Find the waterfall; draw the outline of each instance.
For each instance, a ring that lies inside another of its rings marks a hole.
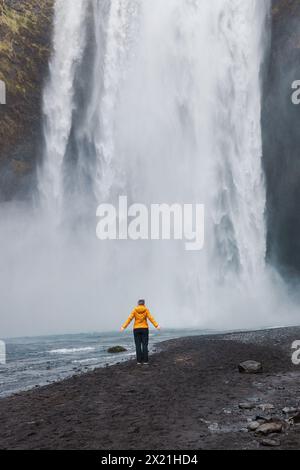
[[[74,106],[74,83],[77,65],[82,59],[85,42],[85,29],[84,25],[85,13],[85,0],[56,0],[55,7],[55,16],[53,50],[53,55],[50,64],[50,77],[44,92],[44,113],[45,157],[39,177],[39,188],[41,195],[49,208],[57,214],[61,210],[63,194],[63,169],[64,159],[71,131]]]
[[[152,305],[164,315],[172,325],[213,323],[220,313],[220,309],[233,314],[242,310],[247,317],[253,306],[261,303],[258,293],[259,285],[265,282],[266,234],[265,216],[266,194],[262,164],[261,109],[261,67],[263,59],[266,22],[270,6],[270,0],[78,0],[56,0],[53,56],[50,63],[50,77],[44,92],[45,136],[45,152],[39,175],[39,186],[44,211],[50,210],[58,224],[69,217],[70,211],[93,219],[97,204],[104,201],[115,202],[119,195],[127,195],[131,202],[146,203],[204,203],[206,207],[206,243],[202,253],[185,253],[180,243],[116,243],[95,248],[97,253],[92,256],[101,289],[101,304],[108,308],[120,309],[140,296],[147,296]]]

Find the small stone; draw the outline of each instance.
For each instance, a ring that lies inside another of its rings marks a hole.
[[[264,439],[259,443],[263,446],[268,447],[279,447],[281,444],[281,442],[277,440],[273,439]]]
[[[199,421],[207,425],[210,425],[211,423],[211,422],[206,420],[202,418],[201,417]]]
[[[249,430],[247,431],[253,432],[257,430],[261,425],[262,424],[257,421],[254,421],[249,423],[247,429]]]
[[[255,387],[259,388],[263,387],[263,384],[259,382],[253,382],[252,386],[253,385]]]
[[[260,415],[257,415],[255,419],[257,421],[261,423],[262,424],[266,422],[269,422],[273,420],[269,417],[264,416]]]
[[[262,372],[263,368],[261,363],[256,361],[249,360],[239,364],[238,368],[240,373],[249,374],[257,374]]]
[[[255,408],[257,406],[253,403],[245,402],[239,404],[239,408],[243,410],[251,410]]]
[[[290,407],[285,407],[282,411],[283,413],[288,415],[290,414],[297,413],[298,410],[296,408]]]
[[[263,404],[259,405],[259,408],[263,411],[270,411],[275,409],[275,406],[271,404]]]
[[[218,432],[219,430],[219,424],[217,423],[212,423],[212,424],[208,426],[208,429],[212,432]]]

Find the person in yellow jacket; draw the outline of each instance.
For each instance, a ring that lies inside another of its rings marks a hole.
[[[121,331],[123,331],[128,327],[130,323],[134,320],[134,337],[136,349],[137,362],[140,366],[143,362],[143,364],[148,365],[149,361],[148,356],[149,330],[148,320],[153,324],[155,328],[160,329],[159,324],[155,320],[150,313],[149,309],[145,305],[145,300],[139,300],[138,305],[131,313],[127,320],[121,328]]]

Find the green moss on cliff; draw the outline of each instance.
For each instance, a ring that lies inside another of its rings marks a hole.
[[[0,0],[0,79],[5,82],[7,93],[7,104],[0,106],[0,165],[4,160],[9,161],[11,169],[18,174],[23,173],[20,169],[34,167],[32,160],[19,165],[15,163],[19,160],[34,159],[35,145],[40,125],[42,88],[51,48],[51,37],[54,0],[23,0],[22,2],[14,0]]]

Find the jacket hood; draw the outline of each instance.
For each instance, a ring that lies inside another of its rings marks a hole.
[[[142,305],[141,306],[137,306],[135,309],[136,312],[141,315],[145,314],[147,309],[146,306]]]

